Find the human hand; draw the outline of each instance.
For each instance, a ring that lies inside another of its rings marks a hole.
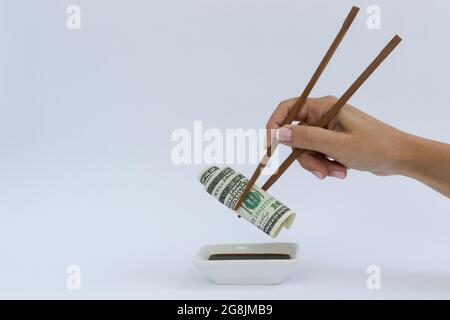
[[[301,112],[294,118],[308,125],[287,125],[280,128],[280,126],[295,102],[297,98],[290,99],[280,103],[268,121],[267,126],[268,141],[272,141],[274,130],[276,128],[280,143],[296,148],[306,149],[298,159],[302,167],[321,179],[330,176],[342,179],[346,177],[348,168],[371,172],[377,175],[388,175],[400,173],[401,160],[404,153],[403,147],[406,134],[372,117],[348,104],[344,106],[335,118],[324,128],[314,127],[322,115],[336,103],[337,99],[331,96],[317,98],[308,98]]]

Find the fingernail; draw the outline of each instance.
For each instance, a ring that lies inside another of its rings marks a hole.
[[[322,180],[326,177],[320,172],[318,171],[312,171],[312,174],[318,178]]]
[[[344,172],[340,171],[332,171],[330,174],[330,176],[332,176],[339,179],[343,179],[347,176],[346,175]]]
[[[281,143],[291,143],[292,141],[292,133],[291,129],[283,127],[279,129],[278,128],[277,137]]]

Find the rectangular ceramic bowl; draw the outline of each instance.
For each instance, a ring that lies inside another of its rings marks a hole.
[[[218,284],[250,285],[259,284],[280,284],[290,273],[293,269],[297,261],[298,247],[297,243],[245,243],[241,244],[219,244],[202,246],[193,260],[194,265],[208,278]],[[215,254],[262,254],[260,253],[277,254],[288,254],[291,259],[249,260],[242,259],[236,260],[208,260],[209,256]]]

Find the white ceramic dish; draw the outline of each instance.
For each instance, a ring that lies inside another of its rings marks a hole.
[[[298,259],[298,245],[295,243],[245,243],[241,244],[225,244],[207,245],[200,248],[193,261],[194,265],[207,277],[217,284],[251,285],[256,284],[280,284],[290,273],[293,269]],[[290,255],[290,259],[250,260],[208,260],[209,256],[215,254],[237,254],[235,253],[244,254],[266,253],[285,254]]]

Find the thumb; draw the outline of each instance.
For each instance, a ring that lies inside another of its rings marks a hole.
[[[311,150],[319,152],[338,159],[338,153],[342,148],[345,143],[344,139],[347,136],[343,133],[312,126],[298,125],[287,125],[277,130],[277,137],[280,143],[296,148]]]

